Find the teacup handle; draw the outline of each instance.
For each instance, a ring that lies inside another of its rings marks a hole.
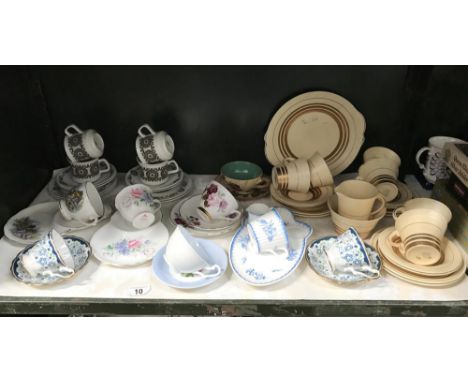
[[[269,184],[269,183],[266,179],[262,177],[263,178],[259,178],[259,179],[255,185],[255,188],[263,188],[268,186]]]
[[[174,160],[172,160],[168,162],[167,166],[170,165],[171,165],[175,166],[175,168],[170,170],[168,170],[168,174],[172,174],[176,173],[180,171],[180,169],[176,161]]]
[[[364,266],[366,267],[359,268],[362,270],[358,271],[351,267],[347,268],[344,269],[345,272],[351,272],[352,274],[360,276],[371,279],[379,278],[381,273],[377,270],[369,266]],[[361,271],[366,271],[371,273],[371,274],[363,272]]]
[[[380,203],[380,206],[374,210],[372,210],[370,215],[374,215],[374,216],[378,214],[384,209],[386,208],[386,203],[385,199],[383,195],[379,194],[376,199],[377,203],[374,203],[374,205],[379,205]]]
[[[425,168],[425,166],[420,160],[421,155],[426,151],[429,151],[430,149],[430,148],[426,146],[420,149],[419,149],[415,156],[416,162],[418,165],[420,169],[424,170]]]
[[[289,254],[289,250],[286,248],[278,248],[276,249],[271,249],[263,250],[263,251],[259,253],[261,254],[279,255],[284,254]]]
[[[398,217],[406,211],[407,210],[403,207],[405,206],[401,206],[397,208],[392,212],[392,215],[394,220],[397,220]]]
[[[232,221],[237,219],[241,216],[241,212],[237,210],[235,210],[228,215],[235,215],[234,217],[226,216],[224,218],[225,220],[229,220]]]
[[[148,124],[143,124],[138,130],[138,134],[140,137],[144,137],[148,135],[152,135],[156,133],[155,132]],[[146,128],[147,134],[144,133],[144,131]]]
[[[109,162],[105,159],[99,159],[99,163],[100,173],[104,173],[109,172],[111,168]]]
[[[393,231],[388,237],[387,239],[390,245],[391,246],[396,249],[402,254],[404,255],[405,251],[404,245],[397,231]],[[400,240],[400,242],[396,242],[395,238]]]
[[[64,131],[67,136],[70,136],[83,133],[84,132],[75,125],[73,124],[68,126],[67,126]],[[73,130],[75,132],[70,132]]]
[[[293,162],[297,159],[291,157],[287,157],[283,159],[283,162]]]
[[[198,275],[202,277],[209,278],[218,276],[221,272],[222,271],[220,266],[216,264],[213,265],[205,268],[203,269],[205,270],[209,270],[213,269],[216,271],[213,273],[208,273],[197,271],[191,273]]]

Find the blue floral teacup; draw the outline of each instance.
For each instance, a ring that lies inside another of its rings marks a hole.
[[[274,208],[268,212],[250,221],[247,225],[247,230],[249,234],[253,248],[253,249],[262,254],[280,254],[289,253],[289,244],[288,233],[284,222],[277,210]]]
[[[333,245],[325,250],[329,264],[334,273],[350,273],[370,278],[374,278],[379,277],[379,271],[372,267],[364,243],[354,228],[350,228],[336,238],[334,245]]]

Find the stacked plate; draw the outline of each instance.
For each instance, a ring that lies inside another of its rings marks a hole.
[[[295,216],[305,218],[317,218],[329,216],[330,212],[327,205],[327,201],[334,191],[332,186],[319,187],[311,189],[312,197],[310,200],[304,201],[300,201],[292,199],[287,195],[281,191],[277,190],[272,184],[270,187],[270,192],[273,199],[285,206],[288,207]]]
[[[49,183],[47,189],[49,194],[56,200],[61,199],[72,189],[80,185],[81,184],[77,182],[72,178],[71,167],[67,167],[57,171],[53,176],[52,180]],[[110,171],[103,172],[99,179],[93,182],[102,197],[108,196],[114,189],[117,184],[117,171],[114,165],[110,164]]]
[[[437,264],[428,266],[414,264],[405,259],[404,257],[398,250],[391,246],[388,239],[394,230],[394,227],[390,227],[374,234],[371,240],[373,245],[378,251],[383,261],[384,269],[393,276],[410,283],[426,287],[449,287],[456,284],[465,278],[466,265],[462,253],[452,241],[445,239],[442,245],[442,258]]]
[[[163,204],[168,204],[173,203],[187,196],[192,190],[193,183],[190,177],[185,174],[182,170],[181,170],[176,173],[169,175],[167,182],[161,185],[153,186],[148,185],[152,191],[152,196],[157,199]],[[127,172],[125,180],[127,185],[138,184],[145,184],[142,179],[142,170],[140,166],[136,166]]]
[[[396,208],[400,207],[407,201],[411,199],[412,199],[413,195],[411,191],[406,184],[399,181],[397,181],[396,184],[398,188],[398,193],[397,197],[393,200],[389,202],[386,203],[387,213],[386,211],[386,216],[392,216],[393,212]]]
[[[235,231],[240,225],[242,221],[242,215],[238,218],[234,220],[227,220],[221,219],[210,222],[206,222],[198,217],[196,210],[201,200],[201,195],[195,195],[178,202],[172,209],[170,215],[170,221],[175,225],[183,225],[192,235],[200,237],[210,237],[224,235]]]
[[[322,91],[315,91],[302,94],[293,98],[280,107],[271,120],[265,135],[265,154],[270,163],[274,166],[278,166],[287,158],[308,158],[317,151],[325,160],[333,175],[339,174],[351,164],[357,155],[364,141],[365,120],[362,114],[346,99],[336,94]]]

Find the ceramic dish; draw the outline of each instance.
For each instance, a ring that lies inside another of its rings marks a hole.
[[[205,250],[209,258],[209,264],[218,264],[221,270],[220,274],[214,277],[201,277],[190,273],[188,274],[175,274],[173,270],[168,265],[164,257],[166,247],[161,248],[154,257],[152,264],[153,273],[160,282],[170,287],[181,289],[190,289],[199,288],[213,283],[221,277],[225,272],[227,268],[227,257],[225,251],[218,245],[208,240],[198,239],[196,240]]]
[[[389,202],[386,203],[387,212],[387,216],[391,216],[393,212],[393,210],[397,208],[402,206],[405,202],[411,199],[412,199],[413,195],[411,191],[406,184],[399,181],[397,181],[396,184],[398,188],[398,193],[397,197],[393,200]]]
[[[167,191],[161,192],[153,192],[152,195],[155,199],[158,199],[161,203],[165,204],[169,204],[178,201],[183,198],[187,197],[192,191],[193,187],[193,182],[191,178],[185,175],[183,178],[183,180],[177,187]]]
[[[107,204],[104,204],[104,213],[98,220],[96,225],[86,225],[76,220],[67,221],[59,211],[56,212],[53,218],[53,226],[56,231],[62,234],[67,233],[78,231],[98,226],[105,221],[111,217],[113,210],[111,206]]]
[[[315,241],[310,246],[306,255],[306,258],[310,266],[321,276],[338,283],[349,284],[365,281],[369,281],[372,280],[361,275],[357,275],[350,273],[334,273],[330,266],[330,263],[325,259],[326,255],[325,250],[334,244],[337,236],[328,236]],[[370,265],[375,269],[379,271],[381,270],[381,260],[376,250],[368,244],[365,244],[367,253],[370,261]]]
[[[249,284],[256,286],[264,286],[274,284],[284,279],[293,273],[302,260],[308,239],[312,233],[312,229],[310,225],[296,221],[285,226],[288,232],[290,251],[286,254],[269,255],[267,254],[259,254],[251,248],[253,248],[249,234],[245,225],[238,230],[234,236],[230,245],[229,260],[234,273],[241,279]]]
[[[80,184],[75,181],[72,177],[71,168],[67,167],[56,173],[55,177],[57,185],[64,190],[70,190]],[[99,179],[93,182],[98,190],[114,180],[117,175],[117,171],[114,165],[111,164],[109,172],[102,173]]]
[[[175,188],[181,184],[184,177],[184,172],[181,170],[168,176],[168,180],[164,183],[160,185],[147,185],[155,192],[162,192],[171,190]],[[127,172],[125,179],[126,185],[141,184],[145,184],[142,178],[142,170],[140,166],[135,166]]]
[[[66,190],[59,185],[58,186],[56,176],[54,176],[47,186],[47,191],[53,199],[58,200],[64,198],[69,191],[70,191],[72,187],[67,186]],[[98,190],[102,198],[104,198],[111,195],[117,185],[118,181],[116,177],[107,183],[100,185],[96,187]],[[105,173],[108,174],[110,173]]]
[[[160,249],[165,246],[169,236],[167,228],[160,222],[142,230],[137,230],[129,226],[117,211],[112,217],[110,222],[106,224],[97,231],[95,233],[91,239],[91,244],[94,256],[103,263],[115,266],[123,267],[139,265],[151,260]]]
[[[49,285],[67,280],[60,277],[51,275],[41,275],[31,276],[23,267],[21,261],[22,255],[28,252],[32,246],[28,246],[17,255],[13,261],[10,269],[12,274],[15,279],[26,284],[39,285]],[[63,236],[73,258],[75,275],[81,269],[82,269],[87,262],[91,254],[91,248],[89,243],[83,239],[73,236]]]
[[[279,166],[287,157],[298,158],[309,158],[313,153],[317,152],[323,157],[330,169],[331,173],[335,175],[341,172],[350,165],[357,155],[363,142],[365,127],[365,119],[350,102],[337,94],[321,91],[315,91],[302,94],[287,101],[274,115],[269,125],[265,138],[265,153],[270,163],[274,166]]]
[[[7,238],[19,244],[25,245],[32,244],[41,238],[46,233],[52,229],[54,216],[58,210],[58,202],[47,202],[45,203],[36,204],[22,210],[10,218],[4,226],[4,233]]]
[[[302,210],[308,210],[316,208],[325,204],[329,198],[333,193],[333,187],[331,186],[320,187],[313,189],[313,198],[310,200],[300,201],[292,199],[285,195],[281,192],[276,189],[272,184],[270,187],[270,192],[273,197],[278,201],[286,206],[297,209]]]

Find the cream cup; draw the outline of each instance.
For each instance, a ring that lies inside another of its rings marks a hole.
[[[363,155],[364,161],[365,162],[372,160],[372,159],[385,158],[392,160],[398,167],[401,165],[401,159],[397,153],[390,149],[382,146],[375,146],[369,148],[365,151]]]
[[[438,212],[443,216],[447,223],[449,223],[452,217],[452,214],[449,208],[443,203],[434,199],[428,198],[417,198],[406,201],[403,206],[398,208],[393,211],[393,216],[395,220],[403,213],[410,210],[415,209],[426,209],[432,211]]]
[[[300,158],[296,159],[292,158],[285,158],[284,163],[287,170],[287,181],[288,179],[287,189],[291,191],[303,192],[304,193],[309,190],[311,186],[309,165],[307,160]]]
[[[376,177],[384,175],[397,179],[399,174],[399,166],[395,162],[390,159],[384,158],[377,158],[375,159],[371,159],[360,166],[358,170],[359,177],[363,180],[370,182]]]
[[[360,180],[348,180],[343,182],[335,188],[335,192],[338,198],[338,213],[343,216],[361,220],[368,220],[372,215],[376,215],[386,208],[385,199],[379,192],[375,186],[367,182]]]
[[[312,157],[308,159],[308,162],[310,173],[311,186],[314,187],[333,185],[334,183],[333,177],[326,162],[319,153],[315,153]]]
[[[104,212],[104,208],[102,200],[96,188],[92,183],[88,182],[74,189],[67,194],[64,199],[59,201],[59,208],[62,215],[67,221],[75,220],[87,225],[94,225],[98,222],[99,218],[103,216]]]

